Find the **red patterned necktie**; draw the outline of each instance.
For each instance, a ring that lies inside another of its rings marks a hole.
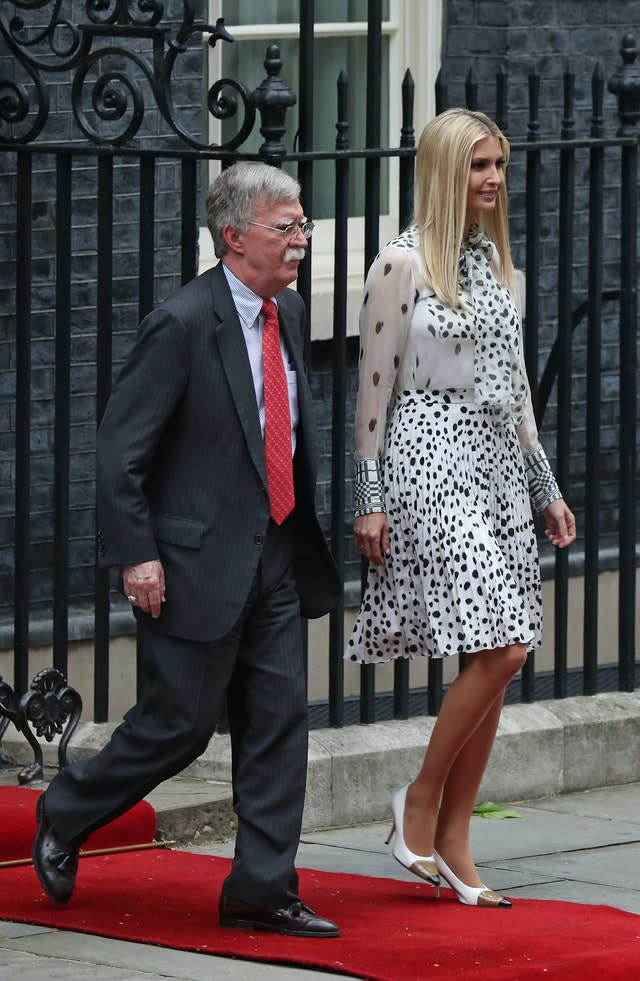
[[[264,300],[261,311],[264,316],[262,343],[264,378],[265,427],[265,452],[266,472],[272,519],[277,525],[281,524],[292,511],[295,504],[293,482],[291,423],[287,381],[282,358],[277,310],[272,300]]]

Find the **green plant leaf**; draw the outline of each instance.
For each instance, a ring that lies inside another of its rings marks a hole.
[[[486,802],[476,805],[472,814],[488,819],[492,819],[496,820],[512,818],[520,818],[523,816],[513,809],[503,807],[492,802]]]

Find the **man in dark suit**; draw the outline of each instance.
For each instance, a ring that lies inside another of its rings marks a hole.
[[[319,937],[337,936],[338,926],[307,908],[299,898],[294,861],[300,834],[307,764],[307,706],[301,617],[319,617],[334,605],[341,586],[315,514],[311,400],[303,362],[304,305],[298,293],[285,287],[294,281],[313,226],[303,215],[297,182],[273,166],[240,162],[225,170],[210,188],[207,201],[208,222],[220,264],[193,280],[143,320],[133,349],[113,389],[97,439],[98,545],[101,564],[122,567],[123,587],[137,617],[142,649],[142,695],[102,751],[92,759],[74,762],[56,776],[39,802],[33,861],[44,890],[56,903],[69,900],[75,883],[78,847],[92,831],[115,818],[202,753],[226,704],[231,737],[234,804],[238,819],[235,856],[220,899],[220,923],[225,926]]]

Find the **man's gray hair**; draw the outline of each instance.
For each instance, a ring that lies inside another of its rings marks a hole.
[[[260,197],[269,207],[283,201],[291,202],[299,199],[301,190],[298,182],[288,174],[273,166],[257,162],[238,162],[225,169],[213,182],[209,188],[206,201],[207,222],[213,241],[216,256],[221,259],[228,249],[224,239],[223,230],[226,225],[244,232],[252,218],[255,201]]]

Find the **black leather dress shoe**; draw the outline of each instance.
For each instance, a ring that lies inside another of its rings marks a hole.
[[[219,909],[220,926],[248,930],[262,930],[294,936],[326,938],[339,936],[340,931],[337,925],[330,920],[319,917],[299,900],[292,902],[285,907],[275,908],[256,906],[228,896],[223,895],[220,900]]]
[[[41,884],[48,897],[58,904],[64,905],[71,897],[75,884],[78,862],[78,849],[62,841],[48,823],[43,806],[43,798],[41,795],[36,804],[36,818],[39,824],[32,847],[32,856],[33,864]]]

